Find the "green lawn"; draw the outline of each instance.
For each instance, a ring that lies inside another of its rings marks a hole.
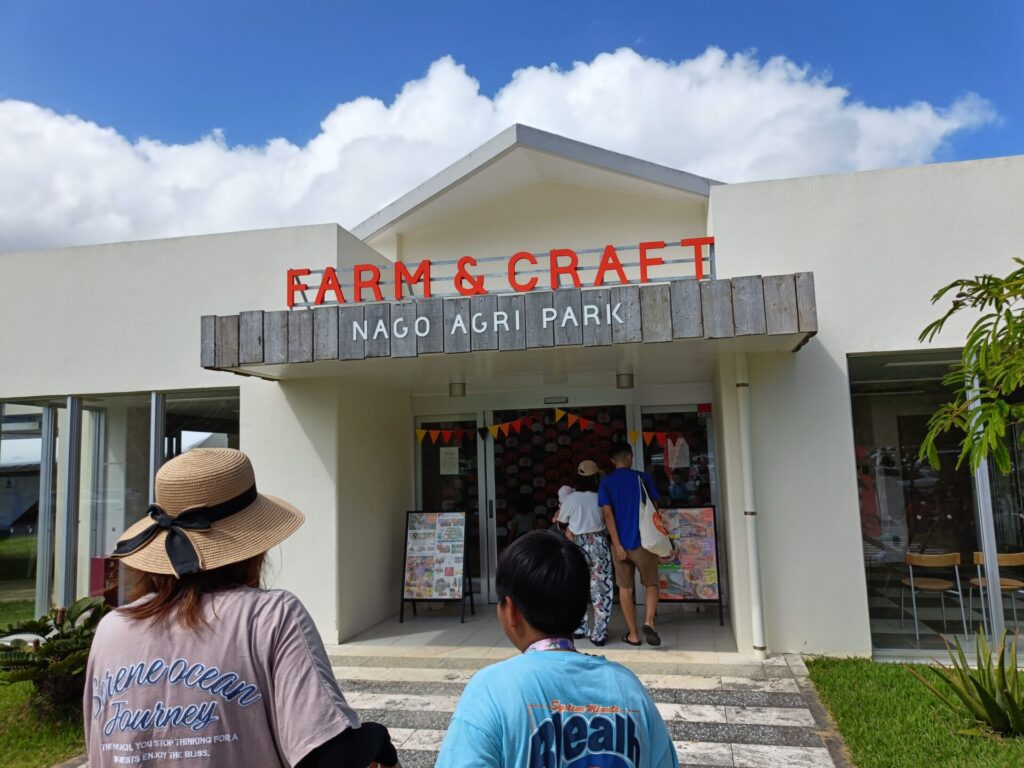
[[[854,765],[858,768],[1018,768],[1024,765],[1024,738],[1006,740],[993,737],[975,737],[959,735],[958,730],[971,726],[968,720],[959,720],[945,708],[901,665],[871,662],[867,660],[820,658],[808,662],[811,677],[825,706],[829,709],[849,749]],[[917,667],[934,680],[939,679],[925,667]]]
[[[19,580],[34,579],[35,575],[34,561],[36,554],[36,534],[0,538],[0,582],[7,580]]]
[[[35,618],[34,600],[16,600],[14,601],[6,601],[0,602],[0,631],[9,625],[18,623]]]
[[[37,719],[28,707],[28,701],[32,690],[31,683],[19,683],[11,686],[0,686],[0,750],[5,768],[48,768],[57,762],[72,757],[84,750],[81,719],[76,719],[58,723],[51,723]]]

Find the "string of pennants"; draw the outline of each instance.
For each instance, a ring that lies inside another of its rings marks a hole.
[[[433,444],[445,444],[460,443],[468,437],[478,434],[484,440],[489,435],[494,439],[498,439],[499,435],[506,437],[512,434],[519,434],[536,422],[544,424],[544,413],[537,413],[509,421],[470,429],[416,429],[417,440],[421,443],[427,438]],[[611,436],[613,430],[608,426],[555,407],[555,424],[565,418],[570,428],[576,426],[581,430],[591,429],[600,435]],[[665,447],[669,441],[676,441],[682,436],[675,432],[631,430],[628,434],[630,443],[634,443],[642,437],[645,445],[655,442]]]

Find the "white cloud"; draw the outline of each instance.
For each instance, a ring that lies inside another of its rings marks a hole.
[[[928,162],[952,135],[997,119],[988,101],[969,93],[945,108],[919,102],[893,108],[874,107],[852,99],[847,89],[830,84],[828,78],[779,56],[762,63],[752,56],[710,48],[697,57],[676,63],[647,58],[625,48],[561,70],[556,66],[521,68],[493,98],[480,94],[477,82],[448,56],[435,61],[423,78],[408,82],[390,104],[366,97],[340,104],[321,122],[319,134],[303,147],[278,138],[261,147],[232,146],[218,130],[190,144],[167,144],[147,138],[133,143],[111,129],[23,101],[0,101],[0,249],[8,250],[332,221],[353,225],[516,121],[727,182]]]

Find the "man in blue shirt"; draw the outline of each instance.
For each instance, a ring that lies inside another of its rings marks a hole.
[[[679,762],[664,721],[644,687],[630,670],[600,657],[577,653],[571,639],[590,601],[590,573],[584,554],[571,541],[542,532],[533,532],[515,540],[500,556],[496,569],[497,614],[506,636],[523,654],[485,668],[475,674],[463,691],[434,768],[678,768]]]
[[[642,628],[644,638],[651,646],[660,646],[661,640],[655,629],[655,620],[659,590],[658,557],[642,547],[639,526],[639,507],[641,499],[641,482],[653,503],[660,499],[651,475],[631,469],[634,455],[628,442],[618,442],[612,445],[611,458],[616,469],[602,480],[598,493],[598,503],[602,506],[608,531],[611,538],[616,582],[619,588],[620,604],[629,630],[622,640],[630,645],[639,646],[641,642],[636,623],[634,590],[635,572],[639,570],[641,582],[645,589],[645,622]]]

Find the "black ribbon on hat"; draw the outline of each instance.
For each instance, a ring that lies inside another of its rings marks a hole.
[[[165,548],[176,575],[180,576],[200,572],[199,554],[183,530],[209,530],[213,523],[228,517],[250,506],[259,497],[254,484],[243,493],[222,503],[210,506],[189,508],[176,516],[169,516],[161,506],[155,504],[148,506],[147,513],[154,523],[132,538],[119,542],[112,554],[116,557],[129,555],[146,545],[162,530],[166,530]]]

